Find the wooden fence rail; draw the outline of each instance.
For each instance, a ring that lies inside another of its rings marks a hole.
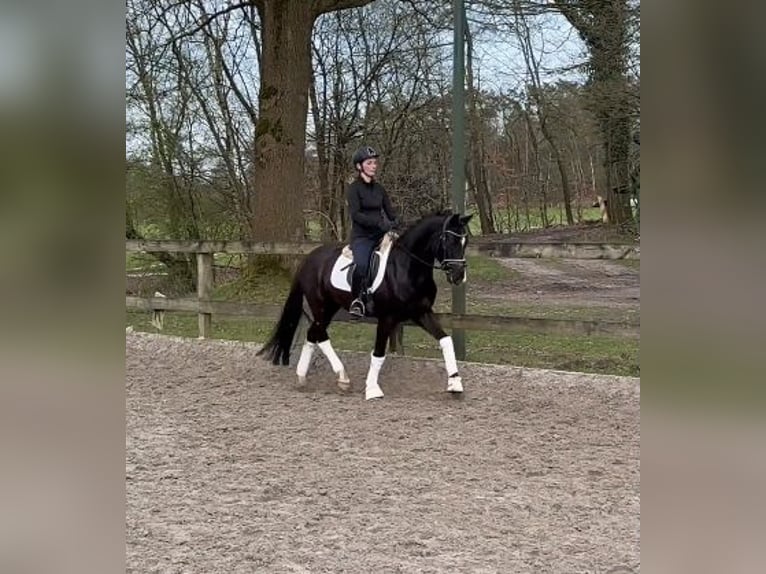
[[[621,337],[639,337],[639,325],[629,323],[508,316],[496,316],[469,314],[458,315],[447,313],[435,313],[445,328],[461,328],[469,330],[504,331],[521,330],[551,334],[572,335],[607,335]],[[126,307],[135,310],[153,311],[157,310],[182,311],[208,315],[237,316],[258,319],[278,319],[282,310],[280,305],[241,303],[195,299],[150,298],[126,296]],[[336,316],[335,321],[351,321],[350,317],[346,311],[342,310]],[[365,318],[361,322],[373,323],[375,319]]]
[[[511,240],[493,240],[471,239],[466,252],[473,255],[480,254],[499,257],[534,258],[608,259],[640,259],[640,247],[636,245],[576,242],[556,243],[530,243]],[[322,244],[317,242],[289,243],[237,241],[183,241],[161,240],[126,240],[126,251],[133,252],[214,253],[249,254],[305,255]]]
[[[159,297],[144,298],[126,295],[126,307],[130,309],[152,311],[162,310],[198,313],[199,335],[204,338],[211,336],[212,315],[244,316],[256,319],[277,319],[283,308],[279,305],[270,305],[219,301],[211,300],[213,285],[213,257],[214,253],[250,254],[306,255],[320,243],[261,243],[242,241],[156,241],[128,240],[125,247],[127,252],[166,253],[195,253],[197,258],[197,298],[178,299]],[[439,313],[439,318],[445,328],[475,330],[506,331],[521,330],[554,334],[583,335],[605,335],[634,338],[640,337],[640,324],[632,323],[483,315]],[[538,258],[612,259],[637,259],[641,256],[638,246],[585,243],[525,243],[514,241],[474,241],[468,252],[507,257]],[[334,320],[348,321],[351,317],[342,309]],[[401,345],[402,332],[391,340],[393,348]],[[362,322],[375,322],[372,318]]]

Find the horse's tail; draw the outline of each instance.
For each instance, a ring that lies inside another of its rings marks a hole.
[[[281,315],[269,339],[257,355],[267,355],[274,365],[289,365],[289,359],[292,343],[303,312],[303,291],[300,285],[299,277],[296,275]]]

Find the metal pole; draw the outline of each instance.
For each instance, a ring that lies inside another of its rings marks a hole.
[[[464,18],[465,14],[463,0],[453,0],[454,37],[453,42],[453,148],[452,152],[453,168],[452,202],[453,211],[465,215],[465,109],[464,100],[465,72],[464,29],[465,23]],[[465,314],[465,284],[452,287],[452,314]],[[465,360],[466,348],[465,329],[453,329],[452,334],[456,356],[459,360]]]

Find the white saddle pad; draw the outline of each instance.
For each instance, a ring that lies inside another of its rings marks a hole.
[[[353,263],[353,256],[350,247],[346,244],[333,266],[331,276],[331,285],[337,289],[348,292],[352,291],[348,279],[348,274],[349,268]],[[374,292],[382,283],[388,259],[395,236],[393,233],[387,233],[384,237],[376,252],[379,258],[379,266],[370,288],[370,292]]]

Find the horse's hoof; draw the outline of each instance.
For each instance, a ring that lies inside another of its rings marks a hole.
[[[382,391],[378,385],[374,387],[367,387],[365,394],[365,399],[370,400],[380,398],[382,398],[384,395]]]
[[[301,388],[305,387],[307,384],[307,378],[304,376],[297,376],[297,385],[300,389]]]
[[[348,392],[351,388],[351,383],[349,378],[345,370],[346,369],[342,369],[337,372],[338,378],[336,383],[339,389],[344,392]]]
[[[461,377],[452,377],[448,379],[447,392],[454,393],[463,393],[464,391],[462,383]]]

